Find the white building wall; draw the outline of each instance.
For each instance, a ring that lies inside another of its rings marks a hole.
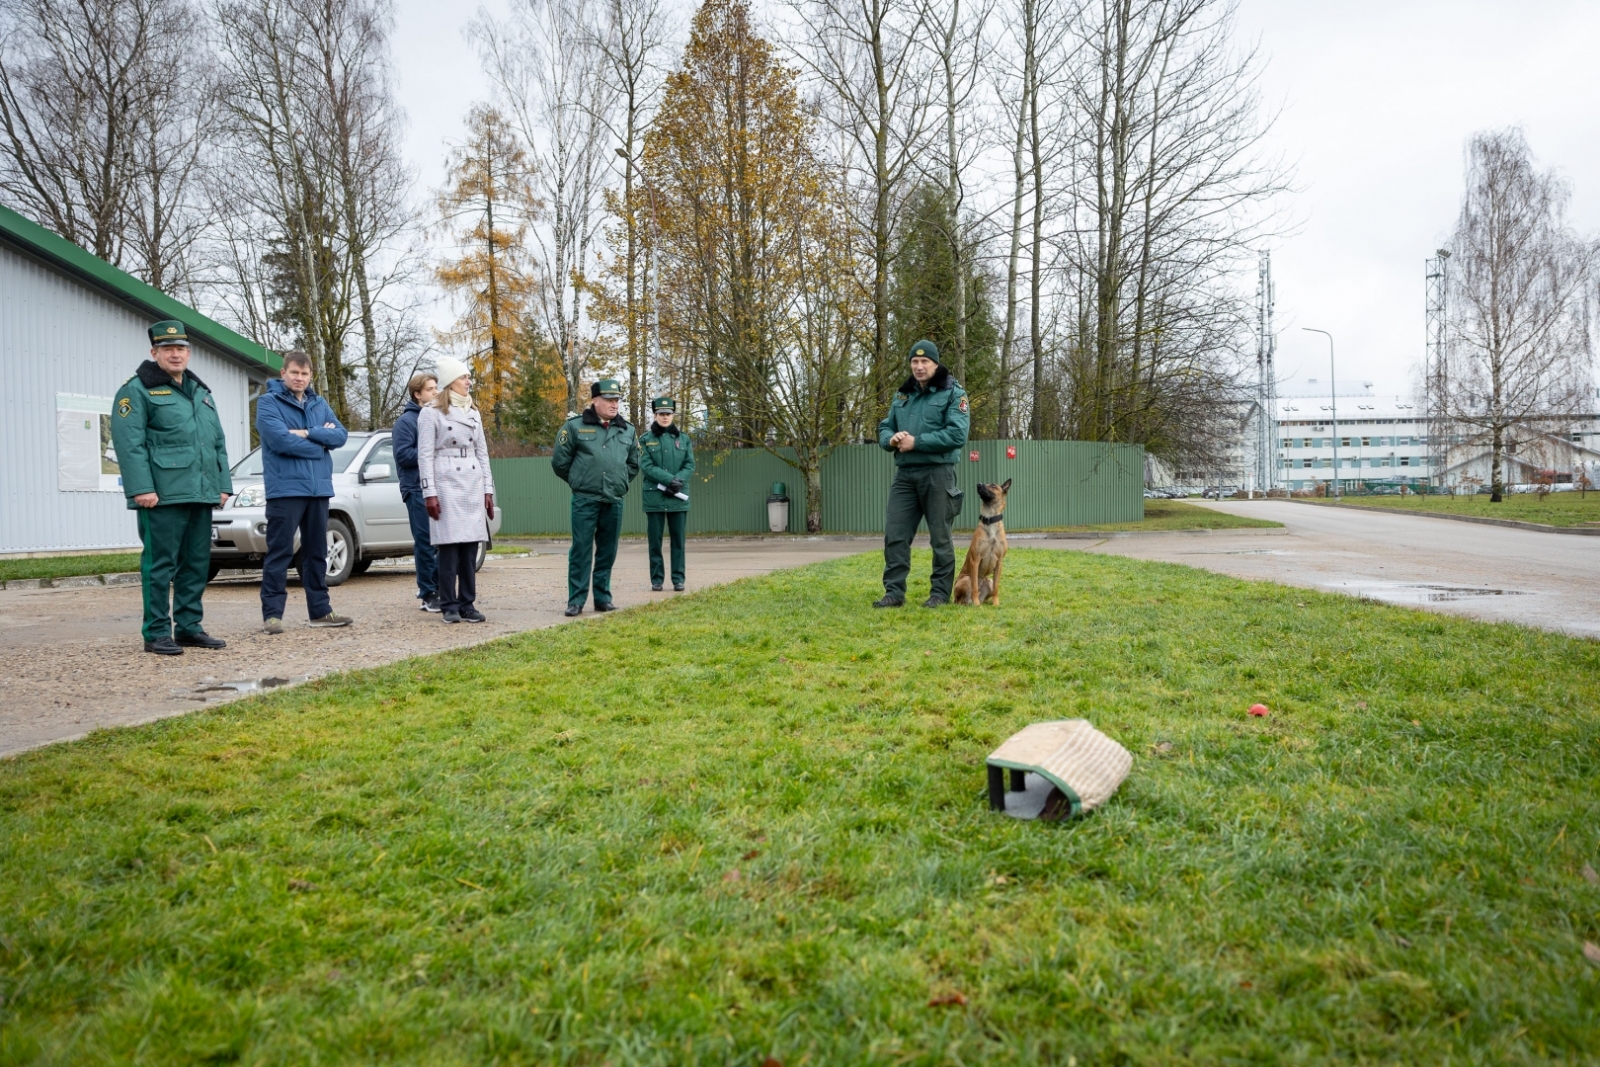
[[[121,492],[61,491],[58,484],[57,394],[111,398],[149,355],[148,327],[152,319],[78,280],[0,243],[0,376],[6,384],[0,391],[0,553],[126,548],[139,545],[135,523]],[[189,367],[212,389],[227,438],[230,462],[247,452],[249,383],[245,367],[196,343]]]

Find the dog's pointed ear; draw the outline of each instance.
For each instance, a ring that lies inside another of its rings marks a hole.
[[[1002,491],[1009,492],[1012,483],[1012,479],[1008,478],[1000,487]]]

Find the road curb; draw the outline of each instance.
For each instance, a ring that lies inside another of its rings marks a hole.
[[[1542,532],[1577,535],[1600,536],[1600,528],[1562,527],[1511,520],[1495,519],[1475,516],[1455,515],[1421,510],[1365,506],[1361,505],[1303,500],[1297,500],[1290,498],[1289,502],[1317,507],[1356,510],[1372,513],[1408,515]]]

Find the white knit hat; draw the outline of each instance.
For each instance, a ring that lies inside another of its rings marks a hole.
[[[471,368],[466,362],[450,357],[442,356],[437,359],[435,371],[438,381],[438,386],[441,390],[445,390],[456,380],[462,377],[471,375]]]

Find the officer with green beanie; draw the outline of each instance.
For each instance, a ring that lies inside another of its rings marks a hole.
[[[963,493],[956,485],[956,464],[969,435],[969,405],[966,393],[938,359],[938,348],[929,340],[913,343],[909,355],[911,375],[894,396],[888,414],[879,424],[879,446],[895,454],[896,474],[890,490],[886,515],[884,596],[873,604],[880,609],[904,605],[912,542],[920,521],[926,520],[933,554],[930,596],[923,606],[934,607],[949,603],[955,570],[955,552],[950,530],[961,508]]]
[[[224,433],[210,389],[187,368],[191,352],[184,323],[168,319],[150,326],[151,356],[119,390],[113,402],[112,437],[129,509],[135,510],[142,544],[141,571],[144,610],[143,635],[145,651],[161,655],[181,655],[185,646],[220,650],[226,643],[207,634],[202,627],[202,597],[209,576],[212,509],[224,503],[233,491]]]
[[[662,550],[663,527],[669,532],[671,549],[671,574],[674,591],[685,589],[685,534],[689,500],[687,488],[695,467],[692,441],[674,424],[675,400],[658,396],[651,401],[654,423],[641,438],[641,466],[644,477],[643,504],[647,520],[648,551],[652,591],[662,591],[665,575]]]
[[[591,390],[592,402],[580,415],[566,421],[558,433],[552,458],[552,470],[572,488],[571,515],[572,544],[569,553],[569,595],[566,616],[580,615],[592,585],[595,611],[615,611],[609,581],[618,549],[625,497],[640,468],[639,443],[635,432],[619,412],[622,390],[619,381],[607,378],[594,383]]]

